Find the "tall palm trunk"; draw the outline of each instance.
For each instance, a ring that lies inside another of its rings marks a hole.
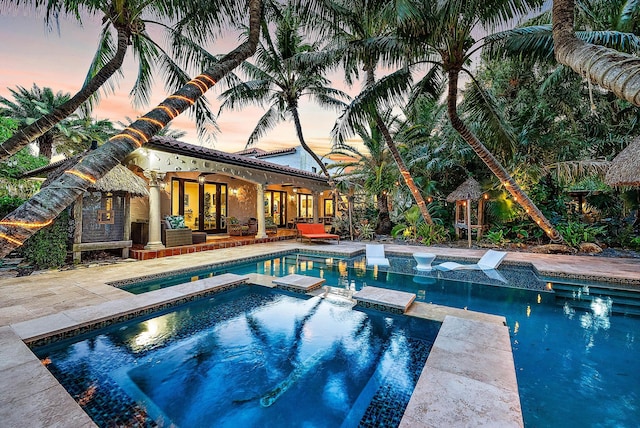
[[[418,187],[415,183],[399,152],[387,127],[376,111],[375,116],[376,125],[383,136],[391,154],[396,164],[405,183],[409,189],[425,221],[429,224],[433,224],[433,220],[428,212],[426,203]]]
[[[387,193],[383,192],[377,196],[377,200],[378,218],[377,224],[375,232],[380,235],[389,235],[392,229],[392,225],[389,213],[388,198]]]
[[[49,133],[45,133],[36,139],[37,144],[39,150],[38,155],[46,158],[50,161],[52,157],[53,153],[53,146],[54,142],[52,133],[48,132]]]
[[[315,161],[320,167],[327,178],[331,187],[335,190],[335,184],[330,175],[327,168],[321,160],[317,155],[306,143],[303,136],[301,124],[297,107],[294,102],[290,102],[291,107],[289,109],[293,117],[297,135],[300,143],[303,148]]]
[[[574,0],[553,0],[553,34],[555,57],[558,62],[569,67],[579,74],[602,87],[611,91],[618,97],[626,100],[635,105],[640,107],[640,58],[601,46],[588,43],[577,38],[574,33]]]
[[[377,111],[374,114],[374,119],[377,127],[381,133],[406,185],[409,189],[425,221],[429,224],[433,224],[433,220],[428,212],[426,203],[419,189],[415,183],[404,161],[401,156],[388,128]],[[368,67],[366,79],[367,86],[371,86],[374,82],[373,67]]]
[[[56,108],[51,112],[35,121],[31,124],[19,130],[11,137],[5,141],[0,146],[0,162],[11,156],[30,143],[47,132],[59,122],[69,116],[76,110],[108,80],[122,65],[127,50],[130,34],[129,30],[125,28],[119,29],[117,36],[117,51],[113,58],[109,61],[82,87],[80,91],[67,101]]]
[[[526,194],[513,179],[506,170],[493,155],[471,131],[466,126],[459,117],[457,111],[457,102],[459,69],[454,67],[449,69],[448,74],[448,85],[447,110],[452,126],[471,147],[474,151],[500,181],[509,192],[517,203],[524,208],[526,212],[553,241],[558,242],[562,242],[563,238]]]
[[[41,191],[0,221],[0,258],[4,257],[14,249],[22,245],[24,241],[38,230],[52,222],[55,218],[92,184],[103,176],[133,150],[142,146],[171,120],[188,108],[219,80],[249,57],[255,52],[259,36],[259,27],[261,19],[261,0],[249,0],[250,30],[248,40],[228,54],[215,65],[193,79],[151,111],[138,119],[121,133],[114,136],[108,142],[84,156],[74,167],[68,170]]]

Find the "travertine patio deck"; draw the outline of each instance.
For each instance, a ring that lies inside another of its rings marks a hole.
[[[363,253],[364,243],[342,242],[338,245],[306,244],[290,241],[230,248],[141,261],[63,271],[52,271],[26,277],[6,279],[0,282],[0,420],[3,426],[23,426],[26,420],[31,427],[60,427],[91,426],[92,423],[76,403],[60,386],[21,341],[12,325],[45,316],[60,316],[64,311],[83,308],[125,298],[131,294],[106,284],[114,281],[249,257],[266,255],[275,252],[299,249],[310,249],[348,256]],[[505,261],[528,262],[545,275],[560,275],[573,274],[608,280],[617,279],[640,284],[640,260],[581,256],[548,255],[510,252]],[[480,258],[485,251],[397,245],[386,245],[386,253],[408,255],[427,250],[442,258]],[[442,320],[448,315],[473,317],[482,321],[489,316],[436,305],[413,304],[406,314]],[[25,397],[32,397],[31,404],[21,401]],[[8,414],[16,423],[6,424]],[[463,425],[469,423],[460,419],[458,424]],[[40,392],[34,392],[35,384]],[[452,403],[439,403],[446,406]],[[420,398],[420,389],[416,393]]]

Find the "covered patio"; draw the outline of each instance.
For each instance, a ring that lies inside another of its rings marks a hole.
[[[134,199],[131,216],[134,236],[138,234],[138,243],[143,244],[146,251],[155,251],[158,256],[167,247],[162,238],[162,221],[167,215],[182,216],[186,227],[201,236],[206,235],[206,241],[186,246],[194,248],[190,252],[211,246],[217,247],[221,242],[209,242],[214,238],[225,236],[229,231],[229,224],[254,222],[257,226],[255,233],[230,240],[227,244],[252,240],[263,242],[290,238],[292,234],[279,232],[299,221],[331,223],[325,220],[334,216],[334,199],[326,178],[322,175],[243,156],[192,145],[167,137],[155,137],[143,148],[135,151],[125,159],[125,165],[147,179],[149,184],[149,197]],[[133,258],[154,257],[142,255],[147,254],[134,249]]]

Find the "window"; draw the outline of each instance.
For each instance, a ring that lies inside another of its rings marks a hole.
[[[309,218],[313,218],[313,200],[312,195],[306,194],[298,194],[298,217]]]
[[[327,199],[324,199],[324,216],[327,217],[333,217],[334,215],[334,200],[331,198]]]

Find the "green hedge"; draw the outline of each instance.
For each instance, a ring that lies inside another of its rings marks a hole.
[[[38,231],[26,241],[22,248],[22,253],[26,262],[38,269],[52,268],[61,266],[66,262],[67,252],[69,214],[65,209],[52,224]]]

